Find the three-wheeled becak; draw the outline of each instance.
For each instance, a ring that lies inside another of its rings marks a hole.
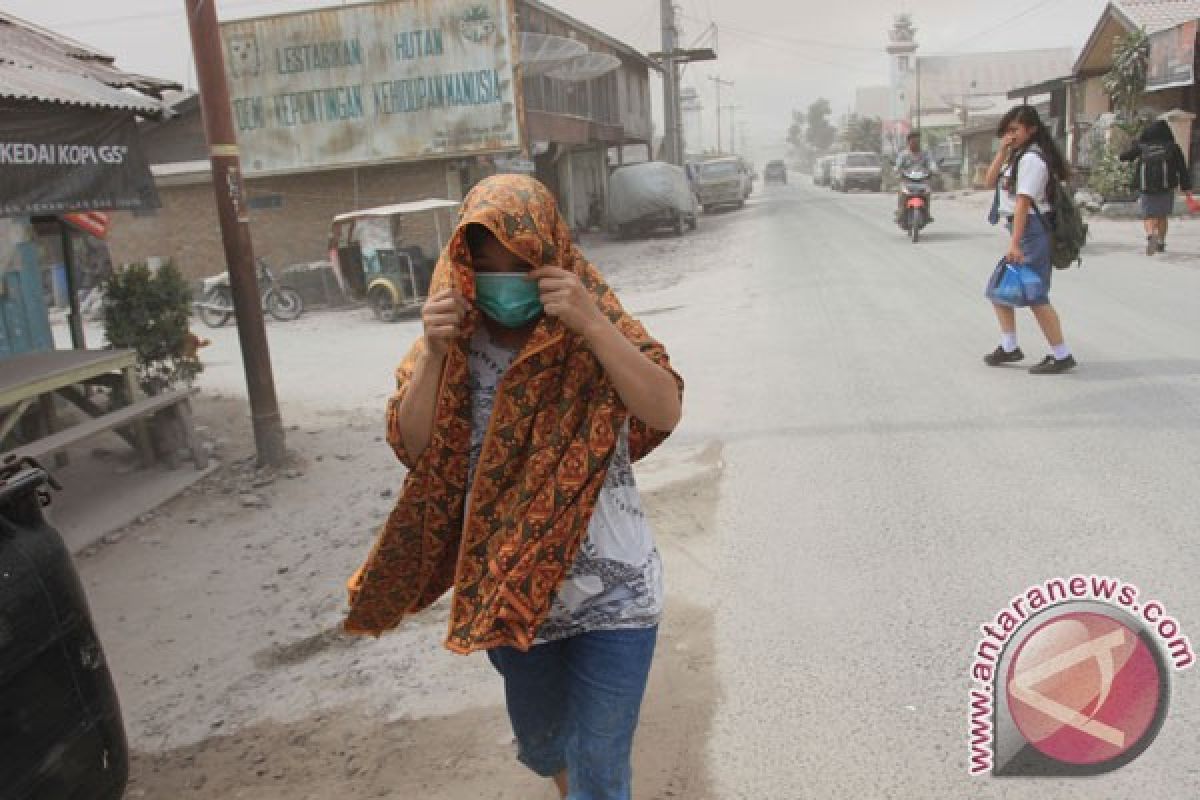
[[[458,202],[439,199],[428,199],[421,201],[389,205],[340,214],[334,218],[330,232],[329,257],[342,290],[350,296],[367,302],[379,320],[392,322],[408,311],[418,310],[427,296],[434,265],[454,228],[459,206]]]

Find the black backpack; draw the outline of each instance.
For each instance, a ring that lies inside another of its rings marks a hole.
[[[1161,193],[1171,191],[1178,187],[1177,176],[1172,168],[1171,155],[1171,145],[1167,143],[1152,142],[1142,144],[1139,160],[1135,174],[1135,183],[1138,190],[1145,193]]]
[[[1082,214],[1074,199],[1070,187],[1056,177],[1046,156],[1040,150],[1034,151],[1046,165],[1049,173],[1046,189],[1047,199],[1054,205],[1054,224],[1050,223],[1043,215],[1036,202],[1033,202],[1032,207],[1042,225],[1051,234],[1051,261],[1054,268],[1065,269],[1077,264],[1082,265],[1082,251],[1086,244],[1089,228],[1083,220]]]
[[[1081,251],[1085,247],[1089,230],[1068,186],[1059,181],[1052,175],[1048,184],[1047,193],[1052,199],[1054,206],[1054,221],[1053,226],[1046,220],[1035,202],[1033,208],[1044,228],[1051,232],[1051,262],[1055,269],[1065,269],[1077,264],[1082,265]]]

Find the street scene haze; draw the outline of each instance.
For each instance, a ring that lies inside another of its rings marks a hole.
[[[1200,797],[1194,630],[1200,630],[1200,355],[1199,0],[864,0],[844,5],[774,0],[109,0],[7,0],[0,12],[0,800],[721,800]]]

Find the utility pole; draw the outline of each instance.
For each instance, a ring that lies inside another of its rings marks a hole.
[[[921,104],[922,100],[921,89],[921,57],[917,55],[915,68],[916,76],[916,131],[919,132],[922,130],[922,109]]]
[[[730,154],[737,154],[735,130],[736,110],[740,110],[740,106],[731,104],[724,107],[729,113],[730,119]]]
[[[210,155],[215,198],[228,269],[249,397],[258,462],[262,466],[280,466],[286,457],[285,437],[276,395],[259,294],[241,171],[214,0],[183,0],[195,59],[200,101]]]
[[[682,160],[678,145],[679,141],[678,129],[680,114],[677,62],[675,52],[677,48],[677,31],[675,21],[674,0],[660,0],[660,11],[662,28],[664,107],[664,126],[663,157],[668,163],[682,165]]]
[[[680,82],[680,65],[697,61],[716,60],[716,54],[711,48],[685,49],[678,47],[678,28],[676,24],[673,0],[660,0],[663,50],[657,53],[650,53],[649,57],[661,65],[663,69],[664,99],[664,161],[682,166],[684,160]]]
[[[719,75],[707,78],[715,83],[716,90],[716,120],[717,142],[717,153],[720,154],[722,150],[721,139],[721,86],[733,87],[735,82],[722,80]]]

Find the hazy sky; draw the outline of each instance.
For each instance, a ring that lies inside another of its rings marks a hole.
[[[733,90],[725,90],[721,102],[739,105],[738,119],[746,121],[753,148],[762,155],[780,146],[794,108],[803,107],[821,94],[830,98],[839,114],[850,108],[855,87],[887,83],[887,61],[883,49],[893,15],[902,10],[913,14],[922,54],[1064,46],[1080,48],[1106,3],[1101,0],[676,0],[683,14],[684,44],[692,45],[713,21],[719,28],[719,62],[690,66],[684,79],[702,92],[707,141],[714,139],[713,83],[705,78],[714,74],[735,82]],[[116,56],[123,68],[193,84],[189,45],[183,14],[184,0],[2,0],[4,10],[67,34]],[[659,0],[547,0],[550,4],[644,51],[659,49]],[[217,0],[221,19],[338,4],[317,0]]]

